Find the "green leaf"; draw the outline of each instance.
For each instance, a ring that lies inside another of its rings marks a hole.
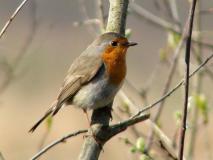
[[[181,111],[178,110],[174,112],[174,117],[177,125],[180,125],[182,117],[182,115]]]
[[[140,157],[140,160],[151,160],[151,158],[144,154],[143,153]]]
[[[130,150],[132,153],[135,153],[137,150],[136,146],[132,146]]]
[[[178,44],[181,38],[180,34],[178,34],[175,32],[169,31],[168,34],[168,39],[167,40],[169,47],[174,48],[172,49],[176,48],[176,47]]]
[[[47,129],[50,130],[52,126],[53,120],[52,116],[48,116],[46,120]]]
[[[195,97],[195,104],[199,109],[200,110],[203,117],[203,121],[206,125],[208,122],[208,103],[205,95],[204,94],[201,94],[193,96]]]
[[[144,138],[141,137],[137,139],[136,143],[136,147],[139,152],[143,153],[145,148],[145,142]]]

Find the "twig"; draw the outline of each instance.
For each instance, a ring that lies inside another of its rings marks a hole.
[[[8,28],[9,26],[12,22],[16,16],[26,3],[27,2],[29,1],[27,0],[23,0],[21,3],[16,9],[9,19],[4,26],[0,32],[0,40]]]
[[[208,68],[210,67],[205,67],[205,71],[209,77],[210,78],[213,80],[213,72]]]
[[[81,130],[77,131],[73,133],[71,133],[56,140],[51,143],[35,154],[30,160],[35,160],[37,159],[46,152],[53,147],[58,144],[64,142],[68,139],[74,136],[76,136],[83,133],[85,133],[89,130]]]
[[[192,160],[194,156],[195,147],[197,134],[198,126],[198,121],[199,111],[198,106],[194,106],[196,107],[193,107],[193,111],[192,122],[191,120],[192,126],[191,131],[189,137],[189,145],[187,158],[188,160]],[[200,12],[201,4],[198,0],[195,15],[195,24],[194,26],[195,30],[200,31],[201,29],[201,21]],[[200,95],[202,87],[203,74],[201,71],[197,76],[197,80],[194,82],[196,83],[195,86],[196,87],[195,90],[196,95]],[[192,52],[195,53],[198,64],[201,64],[202,62],[203,57],[202,56],[202,45],[198,45],[194,46],[194,52],[192,47]],[[202,40],[201,34],[199,34],[194,38],[197,38],[197,40]],[[206,67],[203,68],[206,70]]]
[[[162,96],[166,94],[168,91],[170,87],[173,77],[174,73],[175,73],[176,65],[177,64],[180,52],[183,45],[184,39],[184,34],[176,49],[175,50],[173,59],[171,68],[170,69],[168,77],[166,81],[166,83],[162,93]],[[155,115],[154,114],[153,122],[157,122],[159,119],[163,109],[165,103],[164,99],[159,105],[158,109]],[[151,128],[150,132],[146,146],[146,150],[148,153],[148,149],[149,150],[151,146],[151,142],[153,138],[154,133],[152,129]]]
[[[141,116],[139,115],[151,109],[156,105],[168,97],[179,88],[185,83],[185,80],[184,79],[182,80],[173,88],[163,96],[159,99],[153,103],[145,107],[142,108],[144,109],[139,110],[133,117]],[[196,73],[206,64],[210,61],[209,60],[213,58],[213,54],[211,54],[208,58],[193,71],[189,76],[190,79],[195,73]]]
[[[161,99],[150,105],[146,107],[140,111],[132,117],[117,124],[111,125],[110,128],[111,129],[114,131],[112,132],[111,130],[111,132],[108,136],[112,137],[113,136],[119,133],[124,130],[128,127],[135,124],[136,123],[140,122],[149,118],[149,114],[141,115],[144,112],[152,108],[157,104],[159,103],[159,101],[166,98],[170,95],[183,84],[184,84],[184,80],[182,80],[179,84],[168,93],[167,92],[167,96],[162,97]],[[61,138],[53,142],[34,155],[32,159],[31,157],[31,160],[35,160],[36,159],[53,147],[58,144],[62,142],[63,142],[69,138],[77,135],[83,133],[85,133],[89,130],[81,130],[76,132],[75,132]],[[197,72],[212,58],[213,58],[213,54],[207,58],[195,71],[190,74],[190,78],[191,77]]]
[[[205,66],[204,69],[204,73],[207,74],[208,77],[212,80],[213,80],[213,71],[207,66]],[[196,60],[197,60],[199,64],[202,63],[202,58],[199,56],[202,56],[196,53],[198,52],[192,52]],[[193,48],[192,47],[192,49],[193,49]]]
[[[174,25],[171,23],[151,13],[147,10],[141,6],[140,6],[135,3],[130,3],[130,9],[138,15],[142,16],[144,18],[148,21],[154,24],[159,26],[160,27],[176,32],[181,32],[179,27],[178,25]]]
[[[164,145],[165,148],[164,149],[176,159],[178,158],[178,151],[174,149],[172,142],[159,127],[154,123],[150,120],[147,121],[148,123],[153,129],[155,133],[160,140]]]
[[[86,25],[97,24],[99,25],[100,24],[100,20],[98,19],[90,19],[82,21],[77,21],[73,23],[74,28],[75,27],[78,27],[82,25]]]
[[[181,49],[183,47],[184,41],[186,34],[186,30],[183,31],[182,36],[174,52],[173,57],[172,63],[170,68],[168,77],[162,93],[162,96],[166,94],[168,91],[172,82],[173,77],[175,72],[178,60]],[[171,0],[169,1],[171,9],[171,14],[174,21],[177,25],[180,30],[180,22],[176,6],[176,2],[173,0]],[[157,123],[159,119],[161,114],[164,107],[165,101],[162,101],[159,105],[158,109],[155,115],[154,114],[153,122]],[[151,144],[154,134],[153,129],[151,129],[149,134],[145,150],[148,152],[151,146]],[[186,22],[185,27],[187,24]]]
[[[23,58],[27,53],[27,49],[28,50],[30,45],[33,41],[35,35],[38,27],[38,24],[36,18],[36,2],[34,1],[32,1],[32,10],[31,14],[32,18],[31,17],[32,22],[31,26],[31,31],[28,36],[25,42],[25,43],[17,54],[16,58],[15,59],[13,62],[13,64],[9,64],[5,58],[5,60],[4,64],[6,68],[5,73],[6,71],[6,78],[3,83],[0,87],[0,94],[6,89],[13,79],[14,79],[18,77],[15,73],[18,67],[18,66]]]
[[[174,32],[178,34],[182,34],[180,29],[178,25],[174,25],[167,21],[157,16],[156,16],[141,6],[140,6],[135,3],[130,3],[130,7],[132,10],[133,11],[138,15],[144,18],[153,24],[154,24],[164,29],[173,31]],[[197,39],[192,38],[193,43],[200,44],[201,44],[206,47],[213,48],[213,44],[212,44],[208,42],[200,41],[195,40]]]
[[[191,40],[191,38],[193,26],[194,13],[196,5],[197,0],[193,0],[192,3],[190,10],[189,25],[187,29],[186,46],[185,61],[186,65],[185,82],[186,82],[185,87],[185,93],[184,106],[183,110],[182,127],[180,133],[179,151],[179,157],[178,155],[179,160],[182,160],[183,158],[184,145],[185,137],[186,126],[188,102],[189,84],[189,80],[190,58]]]

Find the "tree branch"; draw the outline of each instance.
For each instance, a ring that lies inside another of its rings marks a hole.
[[[186,44],[185,62],[186,64],[185,81],[186,82],[185,87],[185,93],[184,106],[183,110],[182,127],[180,133],[179,151],[179,158],[177,159],[182,160],[183,158],[184,147],[185,135],[186,127],[187,113],[188,103],[189,85],[189,81],[190,59],[191,42],[191,38],[193,26],[194,13],[196,5],[197,0],[193,0],[192,3],[192,5],[190,11],[189,21],[189,25],[187,29]]]
[[[182,32],[178,25],[174,25],[167,21],[159,17],[158,17],[151,13],[147,10],[144,8],[140,6],[135,3],[130,3],[130,7],[132,10],[133,11],[138,15],[144,18],[153,24],[154,24],[164,29],[173,31],[174,32],[178,34],[183,34],[180,32]],[[208,42],[200,41],[194,38],[192,38],[193,43],[200,44],[201,44],[206,47],[213,48],[213,45],[212,44]]]
[[[105,134],[110,132],[110,134],[106,136],[106,137],[110,138],[115,135],[119,133],[124,130],[130,126],[145,120],[149,118],[149,114],[143,114],[142,116],[142,113],[152,108],[158,104],[161,100],[166,98],[172,94],[174,92],[181,86],[183,85],[185,81],[183,80],[179,83],[177,84],[175,88],[174,88],[163,97],[161,98],[157,101],[141,110],[136,114],[128,119],[121,122],[117,124],[110,125],[108,130],[106,131],[106,126],[102,125],[102,130],[104,127]],[[85,133],[89,130],[82,130],[72,133],[69,134],[63,137],[56,140],[50,144],[45,147],[35,155],[31,159],[31,160],[35,160],[45,153],[50,149],[58,144],[59,144],[72,137],[82,133]],[[190,78],[196,73],[206,64],[207,64],[210,59],[213,58],[213,54],[212,54],[194,71],[190,74]],[[148,122],[152,125],[154,125],[154,131],[158,133],[157,135],[161,140],[164,139],[165,135],[160,133],[162,133],[163,132],[159,130],[161,129],[156,129],[157,125],[156,127],[155,124],[150,121]],[[166,149],[171,150],[170,144],[171,143],[166,140],[165,143],[168,148]],[[101,116],[106,113],[102,112],[101,111],[101,115],[97,114],[97,110],[95,114],[93,112],[93,120],[95,115]],[[90,138],[95,139],[92,137],[87,137]],[[174,153],[174,151],[171,151],[171,153]],[[97,121],[97,117],[96,120],[94,121]]]
[[[178,84],[163,96],[159,99],[153,103],[145,107],[142,108],[144,109],[139,110],[133,117],[141,116],[139,115],[151,109],[156,105],[168,97],[179,88],[185,83],[185,81],[183,78]],[[213,58],[213,54],[212,54],[207,58],[206,59],[206,60],[195,69],[189,76],[190,79],[195,73],[196,73],[205,65],[209,62],[209,60]]]
[[[89,130],[81,130],[77,131],[73,133],[71,133],[58,139],[54,141],[50,144],[45,147],[34,155],[31,159],[31,160],[35,160],[39,158],[39,157],[45,153],[50,149],[60,143],[64,142],[68,139],[74,136],[76,136],[83,133],[85,133]]]
[[[111,110],[112,104],[110,105],[100,109],[94,110],[92,116],[92,123],[91,121],[92,126],[90,132],[94,136],[89,136],[86,138],[81,151],[79,157],[80,160],[97,160],[98,158],[103,145],[109,139],[105,139],[107,134],[106,129],[109,129],[109,127],[105,127],[109,125],[109,121],[111,116]],[[108,21],[106,29],[107,32],[116,32],[125,35],[126,17],[129,0],[108,0],[110,1],[110,5]],[[98,142],[100,141],[100,144],[96,143]]]
[[[8,28],[9,26],[12,22],[16,16],[23,7],[28,1],[29,0],[23,0],[21,3],[16,9],[9,19],[4,26],[0,32],[0,40]]]
[[[129,0],[109,0],[110,2],[110,7],[109,12],[108,23],[106,29],[107,32],[116,32],[125,35],[126,19],[127,11]]]

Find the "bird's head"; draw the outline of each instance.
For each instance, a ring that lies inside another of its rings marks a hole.
[[[125,59],[127,50],[130,46],[134,46],[138,44],[134,42],[129,42],[128,39],[119,34],[111,32],[109,32],[101,35],[96,42],[98,43],[97,45],[102,49],[101,53],[102,59],[107,68],[107,72],[113,84],[120,84],[123,80],[125,78],[126,72],[126,63]]]
[[[125,56],[126,52],[129,47],[137,45],[137,43],[133,42],[129,42],[127,38],[126,38],[120,34],[112,32],[108,32],[108,33],[103,34],[99,37],[97,41],[99,46],[101,46],[103,49],[104,50],[103,53],[109,55],[113,56],[113,55],[117,57],[118,56]]]

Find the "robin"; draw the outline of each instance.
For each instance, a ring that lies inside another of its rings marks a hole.
[[[32,133],[40,124],[43,121],[49,116],[53,116],[65,105],[73,105],[79,108],[83,109],[84,113],[88,110],[92,110],[104,107],[112,103],[115,96],[118,91],[122,85],[124,79],[126,74],[126,55],[127,49],[131,46],[137,45],[137,43],[129,42],[128,39],[117,33],[112,32],[108,32],[101,35],[90,45],[88,47],[72,64],[61,88],[58,96],[56,100],[52,105],[52,106],[44,115],[30,130]]]

